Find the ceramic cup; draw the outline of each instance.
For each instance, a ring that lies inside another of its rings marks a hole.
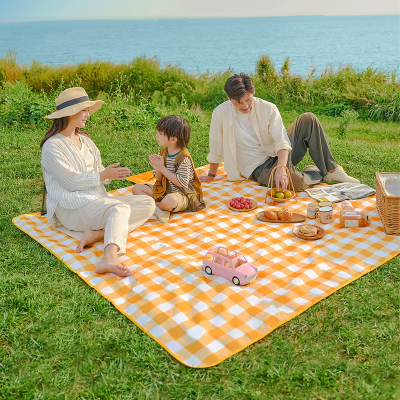
[[[318,202],[319,208],[324,207],[333,207],[333,203],[330,201],[321,201],[319,203]]]
[[[317,213],[317,217],[320,221],[322,223],[327,224],[333,222],[333,207],[331,206],[322,206],[324,207],[319,207],[319,211]]]
[[[307,206],[307,217],[310,219],[315,219],[318,209],[318,204],[314,203],[308,203]]]

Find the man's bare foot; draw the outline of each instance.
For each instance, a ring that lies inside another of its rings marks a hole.
[[[96,230],[86,229],[83,234],[82,238],[79,242],[77,246],[76,250],[78,253],[82,252],[85,246],[103,239],[104,237],[104,230]]]
[[[129,269],[122,265],[117,261],[116,263],[110,263],[110,261],[105,258],[103,258],[97,265],[95,269],[95,272],[99,274],[108,273],[114,273],[118,275],[118,276],[125,277],[133,275],[133,272]]]

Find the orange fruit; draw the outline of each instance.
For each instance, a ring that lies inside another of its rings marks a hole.
[[[286,190],[284,193],[284,198],[288,198],[292,197],[292,192],[290,190]]]
[[[275,197],[275,198],[279,198],[281,199],[285,198],[285,196],[283,192],[279,191],[280,192],[276,192]]]

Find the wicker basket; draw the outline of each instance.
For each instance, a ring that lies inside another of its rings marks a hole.
[[[292,191],[292,196],[288,198],[284,198],[282,199],[273,197],[272,194],[271,189],[272,191],[273,185],[274,173],[278,166],[274,167],[271,172],[269,177],[268,184],[268,188],[267,190],[265,202],[267,202],[268,197],[273,203],[285,202],[294,199],[294,201],[297,201],[297,198],[293,183],[291,177],[289,169],[285,166],[281,165],[286,168],[287,173],[288,177],[288,190]]]
[[[386,234],[400,235],[400,173],[376,172],[376,200],[377,208]]]

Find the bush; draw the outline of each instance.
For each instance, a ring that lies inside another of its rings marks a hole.
[[[341,103],[333,103],[325,106],[319,107],[315,110],[320,114],[321,114],[329,116],[336,117],[340,116],[343,111],[347,110],[351,110],[352,108],[349,104]]]
[[[341,117],[338,129],[338,134],[340,138],[344,138],[346,135],[348,131],[350,123],[354,121],[358,118],[358,114],[355,110],[347,109],[343,111],[340,113]]]
[[[54,101],[50,101],[45,92],[37,93],[25,83],[18,82],[14,85],[10,83],[6,82],[0,90],[0,122],[6,125],[11,126],[25,127],[31,125],[44,125],[43,117],[54,111]]]
[[[17,64],[15,53],[9,52],[0,62],[0,84],[23,82],[31,89],[31,103],[36,103],[31,107],[21,109],[16,113],[3,110],[11,122],[21,117],[24,123],[39,121],[38,117],[48,106],[46,94],[52,98],[62,87],[83,86],[91,98],[101,98],[105,96],[112,99],[121,94],[128,96],[130,105],[155,104],[164,107],[168,106],[173,109],[180,107],[183,97],[186,109],[198,105],[203,109],[211,110],[226,100],[226,95],[223,89],[225,81],[232,71],[214,74],[207,72],[199,75],[186,73],[182,68],[168,64],[161,68],[158,59],[139,57],[127,64],[118,64],[96,61],[58,67],[44,65],[34,62],[29,66]],[[257,96],[274,103],[283,108],[300,108],[338,117],[343,110],[355,109],[362,118],[378,120],[400,121],[400,97],[397,78],[394,72],[389,74],[370,67],[362,71],[357,71],[350,66],[344,66],[337,70],[329,67],[317,77],[315,68],[304,78],[290,73],[290,59],[286,58],[278,74],[272,59],[267,55],[262,55],[256,65],[256,74],[252,75]],[[121,104],[111,111],[124,118],[134,120],[139,124],[144,123],[133,116],[129,117],[126,105]]]

